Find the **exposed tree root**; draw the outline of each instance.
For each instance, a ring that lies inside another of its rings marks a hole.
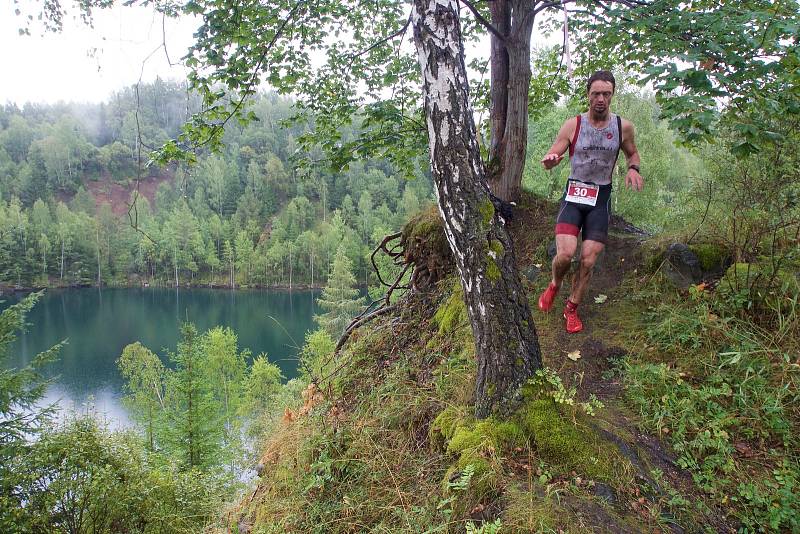
[[[370,303],[359,316],[353,319],[343,332],[334,350],[334,356],[340,351],[354,330],[370,321],[395,309],[396,305],[390,304],[393,292],[397,289],[411,290],[410,285],[400,285],[409,268],[413,268],[413,263],[406,262],[403,245],[400,240],[389,248],[389,244],[402,238],[402,231],[384,237],[380,244],[371,253],[370,260],[380,283],[388,289],[383,297]],[[384,280],[375,261],[375,256],[379,251],[389,256],[395,265],[402,265],[403,269],[393,282],[389,283]],[[375,305],[380,303],[379,307],[374,309]]]

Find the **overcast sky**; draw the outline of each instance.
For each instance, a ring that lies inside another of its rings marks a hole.
[[[30,36],[19,36],[18,29],[24,22],[21,17],[14,16],[10,1],[0,10],[0,103],[13,102],[21,106],[27,102],[41,102],[52,103],[60,101],[99,102],[107,99],[110,93],[139,81],[140,74],[145,81],[154,79],[158,75],[166,79],[184,80],[187,72],[179,65],[170,66],[163,48],[159,48],[162,42],[162,17],[149,8],[117,6],[111,9],[102,9],[94,11],[94,28],[89,28],[69,16],[65,17],[63,33],[43,33],[40,28],[33,25]],[[192,41],[192,34],[198,23],[190,19],[165,19],[167,49],[172,63],[178,63]]]
[[[31,26],[31,36],[20,36],[18,30],[25,20],[13,14],[13,6],[7,0],[0,10],[0,105],[10,101],[22,107],[26,102],[53,103],[60,101],[99,102],[107,100],[111,93],[142,80],[150,81],[159,76],[165,79],[182,80],[186,79],[186,71],[179,63],[192,41],[192,34],[200,22],[196,19],[165,19],[149,7],[125,7],[118,5],[110,9],[98,9],[94,11],[94,28],[90,28],[68,14],[64,20],[64,30],[60,33],[46,33],[36,26]],[[475,45],[483,54],[488,53],[488,40]],[[561,36],[558,31],[547,39],[550,44],[560,42]],[[162,22],[165,29],[166,44],[169,60],[162,44]]]

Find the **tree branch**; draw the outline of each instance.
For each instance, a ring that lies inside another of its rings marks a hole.
[[[386,306],[384,306],[365,316],[355,322],[343,333],[334,350],[334,354],[337,354],[342,347],[349,338],[353,331],[359,327],[375,318],[390,312],[397,308],[397,304]]]
[[[381,284],[387,287],[391,287],[392,286],[382,279],[380,271],[375,261],[375,256],[377,252],[381,251],[393,258],[395,258],[402,255],[402,252],[391,252],[386,249],[387,244],[400,237],[403,233],[400,232],[385,236],[381,243],[374,249],[370,257],[370,260],[379,280]]]
[[[410,24],[411,20],[410,15],[405,23],[399,30],[394,33],[379,40],[360,52],[355,53],[350,56],[351,58],[355,58],[363,55],[367,53],[377,47],[397,37],[404,35]]]
[[[223,129],[230,119],[236,115],[242,107],[247,98],[252,94],[253,88],[259,77],[264,62],[268,53],[283,34],[288,24],[292,19],[301,5],[306,3],[302,1],[298,1],[288,14],[270,40],[266,45],[258,60],[250,78],[241,97],[232,110],[222,122],[213,126],[206,140],[195,144],[194,148],[198,148],[205,145],[210,142],[219,131]]]
[[[535,15],[547,9],[556,7],[560,7],[570,3],[574,3],[578,0],[554,0],[543,3],[532,12]],[[648,6],[652,3],[647,0],[606,0],[611,3],[619,3],[631,8]]]
[[[459,2],[464,4],[473,14],[478,22],[482,25],[491,33],[502,42],[505,42],[506,40],[505,36],[501,34],[497,28],[489,21],[484,17],[480,13],[474,5],[468,0],[459,0]]]

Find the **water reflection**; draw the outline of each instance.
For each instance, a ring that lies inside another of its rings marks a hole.
[[[46,396],[63,406],[80,411],[93,402],[99,413],[107,413],[110,419],[128,421],[120,401],[123,380],[116,369],[116,361],[126,344],[139,341],[159,355],[167,363],[167,350],[176,351],[180,324],[188,318],[201,332],[216,325],[229,326],[238,333],[240,348],[249,348],[254,356],[264,351],[289,379],[297,373],[296,354],[307,330],[313,328],[313,315],[318,312],[315,302],[316,291],[239,291],[204,289],[183,290],[144,288],[139,289],[84,289],[48,291],[28,315],[29,331],[20,335],[11,352],[10,367],[19,367],[29,363],[33,356],[62,340],[68,341],[58,360],[46,369],[46,374],[56,380]],[[0,304],[0,308],[7,307],[21,297],[4,297],[7,302]]]

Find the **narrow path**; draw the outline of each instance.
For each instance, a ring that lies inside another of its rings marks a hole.
[[[594,427],[605,439],[616,445],[622,455],[630,461],[635,471],[636,485],[623,495],[607,495],[621,522],[612,517],[605,517],[606,524],[600,531],[626,531],[625,517],[634,516],[652,526],[651,532],[679,532],[696,531],[700,522],[718,532],[736,532],[735,528],[720,514],[713,512],[686,521],[669,516],[665,503],[676,490],[690,501],[700,497],[689,473],[677,466],[666,442],[659,437],[640,431],[637,416],[625,405],[623,388],[620,377],[614,371],[614,361],[625,357],[627,351],[621,341],[631,333],[622,331],[629,326],[621,317],[619,306],[631,306],[623,301],[625,288],[623,283],[643,267],[641,243],[644,234],[618,217],[612,221],[608,245],[598,262],[589,289],[579,310],[585,329],[577,334],[566,334],[559,300],[547,315],[536,308],[537,297],[549,281],[549,265],[533,263],[542,258],[542,245],[535,245],[536,238],[552,246],[552,229],[524,232],[517,229],[516,236],[520,241],[518,261],[531,280],[527,287],[541,346],[545,366],[555,369],[566,383],[577,385],[579,401],[594,395],[606,406],[594,417]],[[521,227],[539,222],[550,215],[548,206],[528,206],[517,224]],[[599,503],[583,511],[584,515],[602,517],[608,514]],[[567,299],[569,278],[557,299]],[[566,355],[579,351],[580,358],[573,360]],[[600,488],[601,493],[608,493],[609,488]]]

